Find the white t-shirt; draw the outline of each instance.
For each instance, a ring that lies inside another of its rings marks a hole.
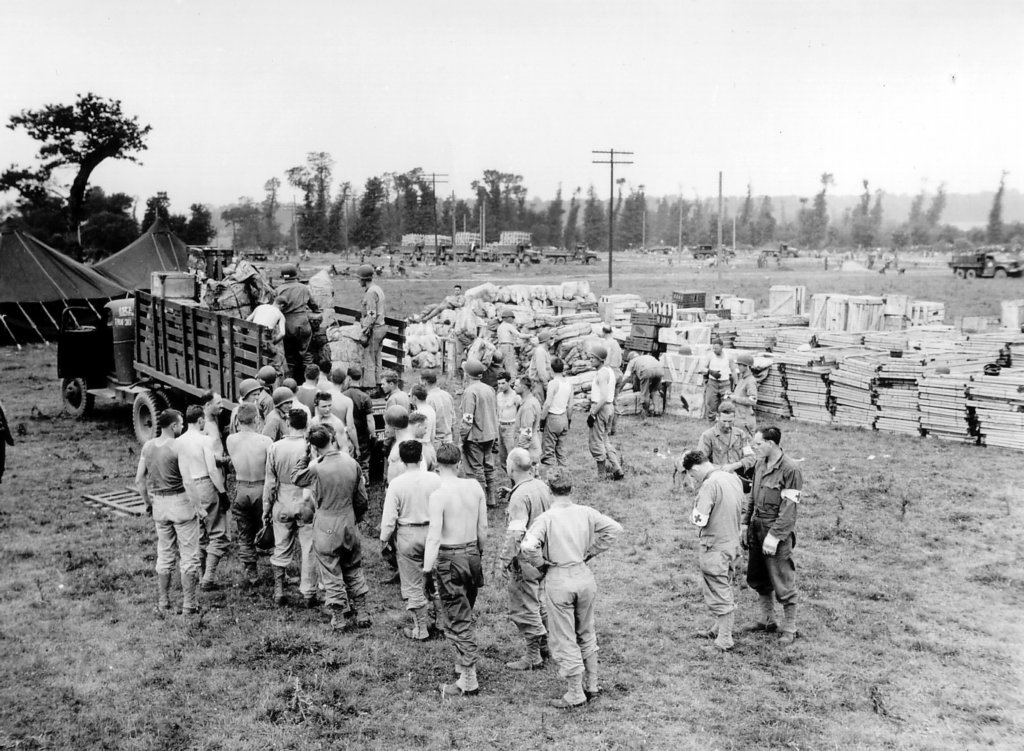
[[[548,390],[552,395],[550,406],[548,410],[548,414],[560,415],[565,414],[572,394],[572,385],[562,377],[555,377],[548,383]]]
[[[603,400],[607,403],[614,405],[614,399],[615,379],[613,371],[608,366],[602,366],[597,372],[593,381],[591,389],[591,403],[595,404]]]
[[[719,376],[718,381],[729,382],[731,370],[729,359],[724,354],[718,357],[713,354],[709,358],[708,371],[719,371]],[[709,378],[714,379],[714,376],[709,375]]]
[[[272,304],[261,304],[255,308],[246,320],[266,327],[274,330],[274,337],[277,338],[283,337],[285,333],[285,317],[279,308]]]

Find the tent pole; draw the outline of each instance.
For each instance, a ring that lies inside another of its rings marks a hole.
[[[43,310],[46,315],[54,326],[55,329],[59,331],[60,327],[46,308],[44,303],[40,301],[39,303]],[[66,306],[66,300],[65,303]]]
[[[17,340],[13,332],[7,324],[6,321],[6,316],[0,313],[0,323],[2,323],[4,328],[10,336],[12,341],[19,351],[22,351],[22,346]]]
[[[35,331],[44,344],[49,345],[48,341],[22,306],[20,302],[16,303],[16,305],[30,325]]]

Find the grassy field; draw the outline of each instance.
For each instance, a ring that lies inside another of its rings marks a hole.
[[[615,547],[592,563],[600,586],[598,617],[605,696],[585,709],[564,713],[544,706],[563,689],[553,666],[524,676],[502,668],[521,647],[499,587],[486,586],[478,603],[481,695],[443,702],[434,687],[451,676],[452,651],[441,639],[413,645],[398,633],[405,619],[397,586],[378,583],[387,575],[375,552],[376,503],[364,528],[374,626],[359,635],[333,634],[319,613],[271,606],[269,576],[256,591],[241,587],[237,559],[221,566],[225,589],[202,595],[203,614],[195,619],[153,616],[155,536],[150,520],[118,518],[82,504],[81,494],[119,488],[132,481],[138,454],[127,409],[106,407],[86,423],[61,416],[54,348],[0,349],[0,394],[19,433],[0,492],[0,642],[7,657],[0,678],[0,748],[261,749],[375,748],[388,749],[680,749],[1019,748],[1024,731],[1024,564],[1021,553],[1024,454],[858,431],[783,422],[783,447],[803,468],[806,492],[800,511],[796,556],[802,592],[801,638],[786,652],[769,637],[741,637],[731,655],[707,655],[690,633],[708,621],[699,590],[695,535],[687,520],[689,493],[671,482],[673,460],[706,426],[690,419],[622,417],[618,438],[630,476],[620,484],[596,483],[581,419],[573,423],[570,460],[577,473],[577,498],[617,518],[626,529]],[[768,272],[741,268],[722,279],[643,256],[618,268],[616,290],[658,295],[685,288],[731,291],[765,300],[770,283],[807,284],[810,291],[879,292],[889,289],[947,302],[951,316],[997,314],[999,299],[1024,296],[1022,280],[957,282],[947,272],[912,269],[902,276],[827,272],[808,266]],[[394,309],[405,315],[442,295],[449,282],[516,276],[510,269],[470,267],[383,283]],[[590,278],[601,294],[604,268],[528,268],[530,278]],[[489,573],[504,524],[500,511],[491,515],[492,537],[485,568]],[[740,590],[739,622],[753,616],[755,596]],[[342,298],[357,294],[355,281],[338,280]]]

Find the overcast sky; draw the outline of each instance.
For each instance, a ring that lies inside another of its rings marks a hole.
[[[260,200],[265,180],[303,162],[308,151],[327,151],[336,159],[335,180],[350,180],[359,191],[368,176],[418,167],[450,176],[440,191],[470,196],[470,182],[488,168],[521,174],[532,198],[594,183],[603,197],[608,191],[608,167],[592,164],[592,150],[614,148],[636,152],[618,174],[652,194],[714,195],[721,169],[726,194],[742,194],[750,182],[755,193],[813,195],[822,172],[835,174],[835,193],[860,193],[862,178],[889,193],[912,193],[946,183],[950,192],[993,190],[1005,168],[1008,187],[1024,188],[1024,1],[676,0],[669,2],[520,0],[502,3],[474,1],[272,2],[19,0],[0,7],[0,118],[49,103],[69,103],[84,91],[122,100],[124,109],[153,127],[141,164],[105,161],[93,175],[93,184],[144,198],[165,189],[178,212],[193,202],[226,204],[244,195]],[[27,135],[0,128],[0,164],[30,164],[36,148]]]

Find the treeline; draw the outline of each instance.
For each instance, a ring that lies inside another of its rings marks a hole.
[[[334,182],[334,160],[327,152],[310,152],[305,163],[286,171],[285,178],[298,195],[291,228],[285,234],[279,223],[281,180],[272,177],[264,186],[264,198],[259,204],[246,196],[220,216],[231,228],[235,248],[272,248],[291,243],[314,252],[344,252],[353,248],[370,248],[386,244],[397,245],[405,233],[452,235],[460,230],[482,234],[486,242],[495,242],[504,230],[530,231],[535,245],[573,248],[578,242],[602,251],[608,247],[608,210],[614,212],[614,246],[620,248],[647,246],[716,244],[718,237],[718,207],[716,198],[647,197],[644,185],[632,186],[618,179],[613,202],[598,196],[594,185],[565,192],[560,185],[552,201],[530,201],[523,175],[489,169],[470,184],[472,199],[458,198],[432,175],[418,168],[403,172],[389,172],[367,179],[360,193],[348,181]],[[885,194],[864,180],[859,202],[836,218],[828,211],[832,174],[824,173],[814,196],[800,199],[800,208],[790,216],[778,216],[771,196],[755,195],[751,186],[737,207],[723,207],[722,241],[731,245],[734,230],[737,244],[756,247],[783,241],[811,249],[831,247],[903,247],[965,241],[976,243],[1019,243],[1024,241],[1024,226],[1019,222],[1005,226],[1001,219],[1003,182],[995,197],[987,228],[965,231],[941,222],[947,199],[945,185],[932,194],[917,194],[905,219],[896,221],[885,216]]]

